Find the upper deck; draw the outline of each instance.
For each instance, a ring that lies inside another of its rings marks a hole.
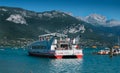
[[[31,44],[31,48],[34,49],[45,50],[43,49],[52,50],[69,50],[76,49],[80,49],[80,48],[76,42],[76,39],[75,38],[73,39],[68,38],[68,36],[63,34],[56,33],[52,33],[50,34],[40,35],[39,38],[39,40]]]

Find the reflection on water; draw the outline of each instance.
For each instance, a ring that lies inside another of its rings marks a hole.
[[[114,56],[113,58],[109,58],[109,56],[101,55],[95,55],[91,54],[91,49],[86,49],[83,51],[84,55],[82,59],[54,59],[44,58],[28,56],[28,55],[27,51],[24,51],[21,49],[14,50],[8,49],[3,50],[5,51],[1,50],[0,51],[0,73],[120,73],[119,67],[120,65],[120,56]]]
[[[54,59],[44,58],[29,56],[27,55],[27,51],[24,51],[20,49],[16,50],[6,49],[5,51],[1,51],[0,49],[0,73],[77,73],[81,72],[82,68],[82,66],[83,60],[81,59]]]
[[[54,59],[49,62],[51,63],[49,68],[50,68],[49,72],[50,70],[50,73],[75,73],[76,71],[76,73],[80,72],[82,68],[82,64],[83,60],[81,59]]]

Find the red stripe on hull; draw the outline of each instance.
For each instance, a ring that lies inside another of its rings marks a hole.
[[[63,56],[61,55],[55,55],[55,58],[58,59],[62,59]]]
[[[82,58],[82,55],[76,55],[77,58],[80,59]]]
[[[37,53],[33,53],[29,52],[29,55],[33,56],[46,57],[58,59],[67,58],[76,58],[81,59],[83,55],[59,55],[49,54],[45,54],[41,53],[43,54]]]

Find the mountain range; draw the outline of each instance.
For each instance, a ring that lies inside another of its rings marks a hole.
[[[106,17],[98,14],[90,14],[89,16],[83,17],[76,17],[72,15],[69,13],[55,10],[42,12],[36,12],[28,10],[23,9],[21,8],[11,7],[7,7],[1,6],[0,9],[0,39],[3,39],[5,36],[7,39],[24,38],[32,38],[36,39],[41,34],[54,32],[58,32],[67,34],[72,37],[74,36],[81,35],[83,39],[87,39],[96,40],[102,42],[111,40],[111,41],[115,39],[115,37],[120,35],[119,31],[120,29],[120,21],[113,19],[109,20],[108,21]]]
[[[92,24],[96,26],[100,26],[109,27],[120,26],[120,21],[113,19],[108,20],[106,17],[99,14],[91,14],[83,18],[79,17],[76,17],[80,20],[82,20],[88,23]]]

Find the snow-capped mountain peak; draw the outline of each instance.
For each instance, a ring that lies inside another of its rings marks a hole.
[[[106,21],[106,17],[98,14],[92,14],[90,15],[85,17],[85,19],[87,22],[95,24],[100,23],[104,24]]]
[[[79,20],[82,20],[86,22],[96,26],[97,25],[98,26],[111,27],[116,26],[120,26],[120,21],[114,19],[108,20],[107,19],[105,16],[98,14],[91,14],[88,16],[80,18],[82,17],[77,18],[79,17],[75,17]]]

